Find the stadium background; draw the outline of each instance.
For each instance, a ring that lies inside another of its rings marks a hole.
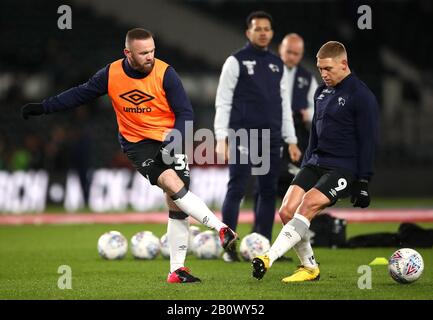
[[[1,38],[4,44],[1,51],[0,101],[2,109],[0,136],[0,169],[2,173],[20,170],[45,170],[48,174],[46,193],[47,203],[68,207],[72,212],[85,205],[79,198],[87,198],[94,171],[100,168],[132,168],[120,150],[116,137],[116,122],[108,98],[101,98],[90,104],[66,113],[25,121],[20,118],[19,109],[23,103],[39,100],[86,81],[93,73],[121,56],[125,31],[134,26],[148,27],[156,34],[157,56],[173,65],[180,74],[193,104],[195,115],[195,128],[213,128],[215,92],[222,63],[229,54],[244,44],[245,17],[251,10],[264,9],[273,14],[275,35],[272,44],[273,51],[286,33],[297,32],[304,36],[306,43],[304,64],[318,76],[315,66],[315,53],[322,43],[330,39],[340,40],[347,45],[352,69],[368,84],[378,98],[381,107],[380,142],[377,159],[377,173],[371,186],[374,197],[431,197],[433,187],[433,151],[432,110],[433,98],[432,59],[430,52],[433,40],[425,34],[432,24],[432,4],[428,1],[376,1],[370,3],[373,16],[372,30],[360,30],[357,25],[359,5],[369,2],[347,1],[164,1],[124,1],[121,6],[115,1],[74,1],[61,3],[72,7],[72,30],[60,30],[57,26],[59,3],[48,1],[37,2],[4,0],[1,4]],[[15,197],[16,203],[25,202],[26,189],[23,178],[2,174],[0,180],[3,197],[0,202],[0,211],[38,211],[42,206],[10,203]],[[80,188],[66,189],[66,172],[78,174],[83,196],[79,194]],[[216,204],[221,202],[224,189],[216,188],[223,191],[209,197]],[[150,207],[137,206],[138,210]]]
[[[5,224],[27,223],[23,220],[4,219],[12,217],[38,217],[42,213],[78,212],[88,216],[90,211],[115,213],[164,211],[161,193],[149,187],[142,177],[136,175],[118,146],[115,116],[108,98],[104,97],[74,110],[24,121],[20,115],[20,107],[27,102],[36,102],[84,82],[99,69],[122,56],[125,34],[128,29],[139,26],[153,30],[156,39],[157,57],[170,63],[179,73],[193,106],[195,114],[195,129],[213,127],[215,93],[221,67],[227,56],[244,44],[245,17],[253,10],[265,10],[273,15],[275,33],[271,48],[275,51],[285,33],[296,32],[303,36],[306,42],[304,64],[320,79],[315,66],[315,55],[320,45],[331,39],[342,41],[348,49],[350,66],[368,85],[376,95],[381,106],[380,139],[376,164],[376,174],[371,185],[373,200],[371,210],[386,208],[400,214],[390,219],[396,223],[403,221],[432,221],[433,193],[433,67],[431,51],[433,42],[430,32],[433,26],[433,3],[429,1],[346,1],[342,0],[306,1],[226,1],[222,0],[196,1],[114,1],[92,0],[58,1],[2,0],[0,4],[0,109],[0,217]],[[225,167],[202,167],[193,165],[193,189],[218,211],[224,196],[227,173]],[[360,30],[357,25],[359,5],[368,4],[372,10],[372,30]],[[60,30],[57,26],[59,6],[65,4],[72,8],[72,30]],[[395,230],[395,228],[377,224],[364,226],[361,232]],[[358,217],[366,221],[364,213],[345,209],[343,217]],[[5,226],[0,233],[0,242],[5,243],[13,238]],[[250,210],[251,189],[243,207]],[[380,212],[378,221],[386,221],[386,216]],[[30,219],[28,223],[40,223],[44,220]],[[339,206],[345,208],[351,205],[346,201]]]

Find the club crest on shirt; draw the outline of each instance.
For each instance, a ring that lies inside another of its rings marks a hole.
[[[272,72],[280,72],[280,70],[278,66],[274,64],[271,63],[268,65]]]
[[[297,85],[299,89],[303,89],[302,88],[309,85],[309,82],[307,78],[299,76],[298,78],[297,76]]]
[[[338,105],[340,106],[344,106],[346,102],[344,98],[342,97],[338,97]]]

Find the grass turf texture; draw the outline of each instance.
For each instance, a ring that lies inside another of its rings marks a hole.
[[[298,260],[292,250],[287,255],[294,258],[294,262],[276,262],[263,280],[258,281],[251,277],[251,268],[248,262],[228,264],[220,260],[200,260],[188,255],[187,264],[195,275],[202,279],[203,283],[182,285],[165,283],[170,262],[159,256],[155,260],[143,261],[134,260],[130,252],[121,261],[106,261],[99,257],[96,248],[97,239],[103,233],[109,230],[119,230],[129,239],[136,232],[149,229],[159,236],[165,233],[166,225],[152,225],[76,225],[54,226],[0,226],[0,299],[156,299],[160,300],[173,299],[219,299],[223,300],[292,299],[433,299],[433,249],[418,249],[424,258],[425,268],[423,275],[417,282],[407,285],[396,284],[387,273],[387,266],[372,266],[372,289],[359,289],[357,285],[360,275],[357,271],[360,265],[366,265],[376,257],[388,257],[398,248],[368,249],[338,249],[316,248],[315,252],[317,259],[321,264],[321,280],[317,282],[290,284],[283,284],[280,280],[295,270]],[[395,232],[399,224],[348,224],[348,236],[376,232]],[[72,290],[60,290],[57,285],[58,279],[61,275],[57,272],[59,265],[69,265],[72,269]],[[250,225],[241,225],[238,230],[241,236],[250,232]],[[274,230],[274,237],[278,234],[280,227],[277,223]],[[431,228],[433,224],[419,224]]]

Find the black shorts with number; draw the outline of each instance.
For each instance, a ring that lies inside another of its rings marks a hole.
[[[157,185],[157,181],[160,175],[167,169],[173,169],[184,183],[187,189],[189,188],[190,176],[189,168],[187,158],[185,154],[174,154],[170,156],[167,154],[163,155],[161,151],[161,142],[154,140],[143,140],[129,145],[126,154],[135,167],[143,176],[149,180],[152,185]]]
[[[346,170],[338,168],[323,167],[321,166],[307,165],[300,170],[292,182],[292,185],[297,185],[307,192],[314,187],[324,194],[331,201],[331,205],[335,204],[338,199],[346,197],[350,194],[351,188],[355,179],[354,175],[350,172]]]

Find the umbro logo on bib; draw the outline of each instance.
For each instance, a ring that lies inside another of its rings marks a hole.
[[[119,96],[123,99],[137,106],[144,102],[149,101],[154,99],[154,97],[141,91],[137,89],[133,90],[125,93]]]

